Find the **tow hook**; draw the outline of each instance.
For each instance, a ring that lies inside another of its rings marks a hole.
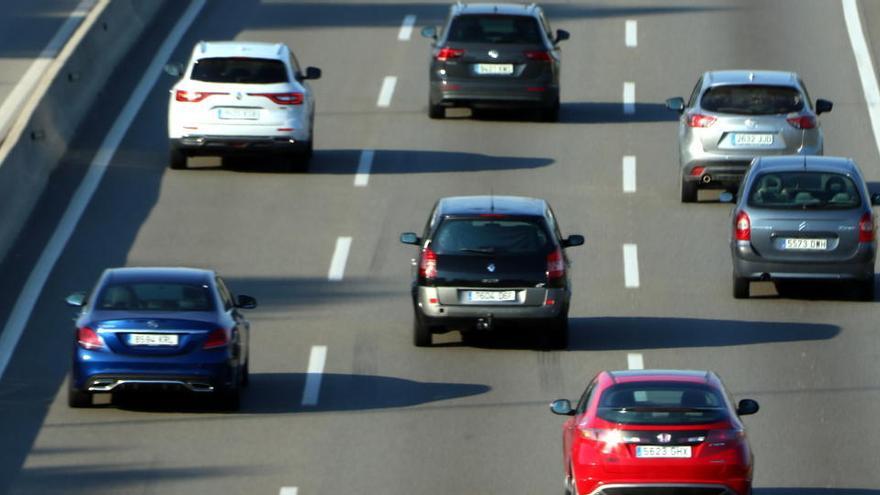
[[[477,323],[477,329],[481,331],[488,331],[492,329],[493,325],[493,316],[490,312],[486,317],[478,318]]]

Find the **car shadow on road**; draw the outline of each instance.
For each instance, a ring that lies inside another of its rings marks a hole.
[[[625,113],[622,102],[569,102],[562,104],[560,115],[560,123],[567,124],[615,124],[659,122],[671,122],[678,121],[679,116],[676,112],[668,110],[663,103],[635,103],[632,113]]]
[[[688,318],[637,317],[615,317],[581,318],[570,318],[569,350],[625,350],[732,346],[777,342],[785,342],[832,339],[840,333],[840,327],[828,324],[727,320]]]
[[[258,300],[259,308],[251,314],[258,319],[260,309],[291,308],[301,306],[313,307],[326,304],[347,304],[353,302],[367,302],[373,299],[400,295],[400,285],[384,284],[378,280],[356,277],[348,277],[343,281],[329,281],[325,278],[309,277],[233,277],[225,277],[229,285],[237,292],[253,296]]]
[[[756,291],[756,283],[751,283],[751,299],[789,299],[809,301],[838,301],[861,302],[876,302],[876,296],[872,301],[863,300],[858,287],[853,282],[839,281],[784,280],[772,283],[774,290],[763,292]],[[877,281],[875,275],[875,295],[877,292],[876,286]]]

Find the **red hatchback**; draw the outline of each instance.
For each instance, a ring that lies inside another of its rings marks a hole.
[[[749,495],[751,491],[753,457],[739,416],[753,414],[759,410],[758,402],[748,399],[741,400],[736,408],[716,374],[703,371],[634,370],[630,371],[602,371],[590,383],[574,409],[568,400],[556,400],[550,405],[553,413],[570,417],[563,425],[563,449],[566,493],[579,495]]]

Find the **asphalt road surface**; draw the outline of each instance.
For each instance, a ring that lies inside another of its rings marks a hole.
[[[445,2],[324,2],[213,0],[202,9],[172,57],[182,61],[200,38],[287,42],[303,64],[322,67],[325,77],[312,85],[317,95],[316,154],[309,174],[285,174],[273,160],[241,160],[221,169],[218,159],[199,158],[195,170],[168,171],[165,117],[170,77],[159,79],[132,123],[82,219],[51,274],[0,385],[0,493],[320,494],[338,493],[534,494],[562,492],[560,420],[546,408],[555,397],[575,398],[597,370],[633,367],[715,369],[736,397],[755,397],[763,408],[745,420],[756,457],[757,495],[880,495],[880,434],[875,426],[880,413],[878,303],[864,303],[840,287],[793,291],[780,297],[770,285],[755,284],[751,301],[731,298],[728,207],[711,200],[685,206],[678,201],[675,116],[662,110],[665,97],[688,95],[702,70],[726,68],[786,69],[800,72],[813,97],[834,100],[834,112],[823,116],[827,154],[853,156],[871,181],[880,181],[878,154],[840,2],[821,0],[562,2],[545,4],[552,23],[573,35],[563,46],[563,109],[557,125],[508,118],[428,120],[426,107],[428,42],[417,35],[419,27],[440,22],[447,10]],[[186,265],[216,268],[236,291],[257,297],[261,307],[247,313],[253,324],[251,382],[240,413],[222,415],[187,401],[157,398],[77,411],[66,408],[64,389],[71,342],[72,310],[62,304],[64,294],[89,288],[105,266]],[[462,345],[454,334],[432,349],[413,348],[408,288],[413,247],[398,244],[398,232],[420,229],[433,202],[441,196],[491,193],[543,196],[554,205],[564,232],[586,234],[586,246],[572,249],[574,294],[569,349],[558,352],[536,351],[525,337],[481,340]],[[0,288],[0,320],[5,322],[24,283],[108,129],[186,5],[173,5],[125,63],[48,190],[23,237],[3,266]],[[342,272],[329,273],[340,237],[352,239]],[[366,186],[354,186],[363,150],[375,150]],[[636,157],[635,191],[624,192],[623,158]],[[397,77],[387,108],[376,104],[387,76]],[[634,114],[624,113],[623,88],[627,81],[635,86]],[[637,46],[626,46],[626,20],[637,20]],[[408,14],[417,16],[411,38],[401,40],[401,25]],[[862,10],[871,38],[878,8]],[[302,405],[309,388],[317,404]]]

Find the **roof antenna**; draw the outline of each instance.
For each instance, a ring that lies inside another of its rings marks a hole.
[[[494,213],[494,192],[492,188],[490,186],[490,213]]]

